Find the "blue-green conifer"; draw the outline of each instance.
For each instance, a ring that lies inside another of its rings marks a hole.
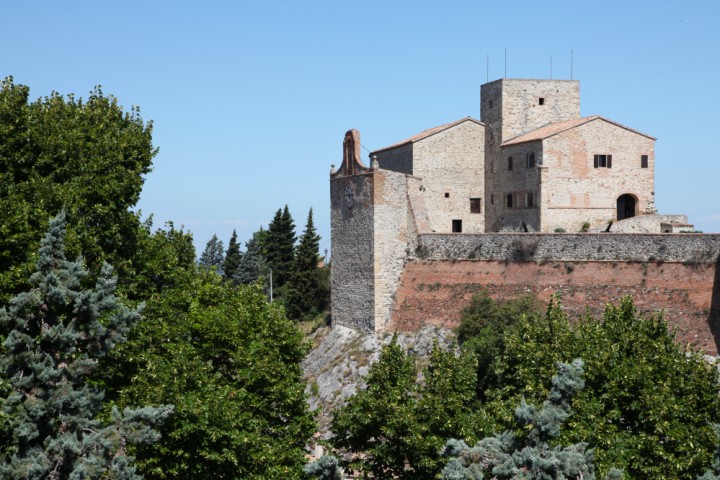
[[[159,435],[152,429],[172,411],[171,407],[149,408],[113,412],[110,423],[102,423],[97,419],[104,393],[90,383],[99,358],[125,339],[128,329],[139,319],[139,313],[122,305],[115,296],[116,280],[109,265],[104,265],[94,288],[86,289],[81,284],[86,272],[80,261],[66,261],[64,250],[65,216],[61,214],[54,218],[39,250],[35,273],[30,277],[31,289],[14,297],[0,312],[0,324],[8,334],[3,344],[0,369],[8,384],[8,393],[0,399],[2,413],[6,418],[0,477],[4,479],[83,479],[112,478],[132,480],[139,479],[127,450],[132,445],[156,440]]]

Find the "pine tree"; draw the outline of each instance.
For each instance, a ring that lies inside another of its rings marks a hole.
[[[205,269],[208,270],[215,268],[218,273],[222,273],[222,268],[225,260],[223,244],[222,240],[217,239],[219,238],[214,234],[207,244],[199,259],[198,264]]]
[[[318,303],[320,287],[319,283],[320,279],[318,269],[319,256],[318,254],[320,237],[316,232],[313,222],[312,207],[309,212],[306,226],[301,238],[294,258],[293,267],[288,285],[288,293],[286,305],[287,314],[289,318],[298,320],[314,316],[318,311]]]
[[[240,246],[237,240],[237,235],[234,229],[230,240],[223,264],[223,274],[226,279],[232,279],[236,274],[243,255],[240,250]]]
[[[67,261],[64,252],[65,217],[63,213],[51,221],[49,231],[41,243],[35,272],[30,279],[31,289],[13,298],[7,308],[0,309],[0,325],[9,332],[4,342],[0,367],[11,391],[0,401],[7,422],[5,426],[9,442],[4,447],[5,460],[0,467],[0,477],[7,479],[27,479],[106,478],[139,479],[126,450],[128,445],[156,441],[159,435],[151,428],[161,423],[173,407],[145,408],[137,410],[113,411],[111,424],[105,425],[96,419],[104,393],[87,381],[95,372],[98,361],[116,345],[123,342],[129,329],[139,319],[139,314],[122,305],[115,296],[116,281],[108,264],[104,264],[95,287],[88,290],[81,289],[81,280],[87,273],[81,263]]]
[[[273,271],[273,279],[275,290],[281,296],[284,288],[290,277],[292,270],[294,258],[294,247],[296,239],[295,232],[295,226],[287,205],[283,210],[278,209],[273,220],[270,224],[265,245],[265,255],[269,264]]]
[[[253,283],[262,278],[269,278],[269,265],[262,252],[261,237],[261,232],[256,232],[250,240],[245,243],[246,250],[242,257],[233,280],[237,284],[248,284]]]

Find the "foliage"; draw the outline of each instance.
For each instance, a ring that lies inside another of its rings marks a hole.
[[[260,232],[255,232],[252,238],[245,243],[246,251],[242,256],[235,275],[232,280],[238,284],[250,284],[264,278],[269,278],[269,266],[267,261],[262,252],[262,245],[261,238],[264,232],[261,228]]]
[[[344,476],[338,462],[337,458],[331,455],[323,455],[323,456],[305,466],[304,471],[306,474],[311,476],[320,480],[344,480]]]
[[[511,415],[510,406],[525,397],[536,401],[547,393],[548,387],[541,379],[550,377],[555,363],[581,357],[585,362],[585,388],[573,401],[573,420],[559,439],[565,443],[587,442],[595,448],[598,470],[606,473],[611,466],[623,469],[630,478],[691,479],[702,473],[711,460],[716,439],[712,424],[720,423],[720,399],[718,395],[717,372],[696,353],[688,352],[674,342],[674,336],[668,333],[666,322],[659,316],[640,318],[631,299],[625,297],[618,306],[608,305],[601,322],[587,317],[572,326],[556,300],[551,304],[545,318],[528,317],[505,337],[505,354],[494,366],[497,382],[485,407],[486,411],[506,425]]]
[[[294,247],[296,239],[295,232],[295,227],[287,205],[282,212],[279,208],[270,224],[263,246],[264,250],[264,254],[273,272],[273,279],[275,295],[284,298],[285,286],[289,280],[293,268],[294,256]]]
[[[504,339],[505,333],[529,316],[537,318],[541,315],[535,296],[529,295],[503,301],[494,301],[485,289],[473,296],[470,304],[463,310],[459,327],[457,331],[458,339],[465,350],[472,351],[476,355],[478,363],[477,379],[478,395],[483,398],[487,388],[497,383],[494,373],[493,365],[504,353],[505,348]]]
[[[168,406],[135,410],[113,411],[111,422],[106,425],[94,418],[101,408],[103,393],[87,381],[96,371],[98,360],[124,341],[128,330],[139,319],[139,314],[122,305],[115,295],[116,281],[108,264],[104,264],[94,289],[82,289],[81,282],[86,272],[81,262],[67,262],[64,250],[65,216],[61,214],[51,221],[49,231],[41,242],[36,269],[30,280],[31,289],[12,298],[8,309],[0,309],[0,322],[10,332],[3,344],[3,353],[0,363],[4,378],[9,380],[10,392],[2,400],[2,413],[6,416],[4,426],[7,442],[1,448],[6,461],[0,467],[2,478],[15,479],[38,478],[99,478],[111,475],[115,478],[138,479],[131,457],[127,455],[125,446],[158,440],[158,433],[151,428],[163,421],[173,408]]]
[[[712,468],[707,470],[702,476],[698,477],[698,480],[720,480],[720,443],[716,443],[716,447],[712,463]],[[715,424],[715,429],[717,440],[720,441],[720,425]]]
[[[456,357],[454,353],[442,351],[438,346],[434,346],[429,365],[424,372],[425,384],[417,385],[414,358],[405,352],[394,337],[391,343],[384,347],[377,362],[373,364],[366,379],[367,388],[351,397],[345,406],[336,411],[331,427],[336,436],[333,440],[335,446],[347,450],[352,456],[349,467],[379,478],[395,477],[402,478],[433,478],[442,468],[439,453],[447,438],[453,437],[472,438],[474,385],[474,362],[471,356]]]
[[[237,273],[242,258],[242,254],[240,250],[240,246],[237,240],[237,233],[233,229],[233,233],[229,242],[227,251],[226,252],[222,268],[224,278],[229,279],[233,279]]]
[[[301,334],[285,317],[281,307],[269,304],[259,286],[235,286],[211,272],[201,271],[178,276],[175,284],[147,301],[144,320],[134,332],[130,341],[110,360],[121,364],[124,371],[133,372],[128,384],[116,387],[119,392],[118,405],[173,403],[176,410],[162,429],[163,438],[159,443],[137,450],[138,463],[147,479],[284,478],[301,478],[304,461],[304,447],[314,431],[314,423],[306,405],[300,362],[308,349]]]
[[[584,442],[564,447],[550,443],[559,436],[561,425],[570,417],[570,401],[584,386],[582,377],[583,363],[579,358],[568,364],[558,364],[559,373],[552,378],[552,388],[541,409],[528,404],[523,399],[515,411],[515,420],[517,428],[525,433],[521,438],[509,431],[483,439],[473,448],[469,448],[464,441],[449,440],[443,454],[451,458],[442,472],[443,479],[482,479],[487,475],[499,480],[523,479],[552,480],[579,478],[591,480],[595,479],[592,453]],[[614,470],[609,478],[620,478],[620,471]]]
[[[312,209],[310,209],[305,229],[296,250],[292,269],[288,285],[286,308],[289,319],[301,320],[314,317],[319,312],[320,286],[320,276],[318,270],[319,257],[318,253],[320,238],[314,226]]]
[[[140,224],[139,215],[129,210],[136,204],[144,181],[143,176],[150,171],[152,159],[157,152],[152,143],[152,122],[143,122],[138,108],[134,107],[126,114],[113,96],[105,96],[99,86],[92,91],[87,101],[54,93],[30,103],[28,87],[14,83],[11,76],[0,82],[0,210],[3,220],[0,230],[0,298],[7,298],[25,288],[34,263],[39,240],[48,227],[47,219],[65,208],[67,225],[66,245],[71,259],[82,253],[89,270],[96,275],[104,261],[112,262],[122,280],[130,273],[128,269],[137,247],[137,234]]]
[[[218,239],[217,235],[214,234],[211,239],[207,243],[205,249],[199,259],[198,264],[203,268],[207,270],[215,269],[218,273],[222,273],[222,269],[225,259],[223,241]]]

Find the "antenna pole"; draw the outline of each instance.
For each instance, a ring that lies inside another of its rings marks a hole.
[[[487,54],[486,57],[486,83],[490,82],[489,81],[489,54]]]
[[[505,47],[505,59],[504,74],[504,78],[507,78],[507,47]]]
[[[573,80],[573,50],[571,49],[570,70],[570,79]]]
[[[550,56],[550,79],[554,78],[553,77],[553,71],[552,56]]]

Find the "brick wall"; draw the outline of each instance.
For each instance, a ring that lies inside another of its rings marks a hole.
[[[434,325],[453,328],[459,324],[462,309],[468,304],[474,293],[484,288],[495,299],[507,299],[530,293],[535,294],[546,306],[551,294],[560,293],[563,306],[572,318],[583,315],[588,307],[594,317],[599,318],[607,302],[617,303],[622,296],[632,295],[639,310],[642,314],[663,313],[671,328],[676,328],[678,341],[691,343],[708,354],[718,354],[717,341],[719,337],[719,303],[718,273],[715,265],[685,265],[681,263],[588,261],[550,261],[540,264],[533,262],[510,262],[479,260],[439,261],[418,259],[408,263],[402,277],[392,321],[386,330],[415,331],[425,325]]]

